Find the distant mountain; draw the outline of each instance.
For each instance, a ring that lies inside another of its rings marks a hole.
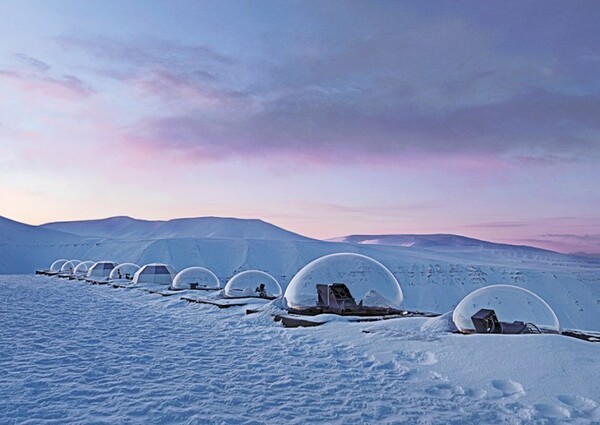
[[[311,239],[257,219],[246,219],[211,217],[189,218],[176,219],[165,221],[153,221],[136,219],[125,216],[117,216],[104,219],[49,223],[41,226],[42,228],[57,230],[83,236],[124,239],[161,239],[184,238],[214,238],[237,239],[278,240],[292,241],[311,240]]]
[[[480,250],[484,249],[488,250],[493,249],[497,250],[512,249],[524,249],[550,253],[554,252],[538,248],[521,245],[513,245],[490,242],[462,236],[450,234],[391,234],[387,235],[351,235],[329,239],[330,242],[341,242],[354,244],[377,245],[387,245],[436,250]]]

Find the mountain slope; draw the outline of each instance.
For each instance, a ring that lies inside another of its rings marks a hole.
[[[246,219],[211,217],[187,218],[176,219],[165,221],[157,221],[141,220],[123,216],[103,219],[42,224],[43,228],[63,231],[78,235],[109,238],[132,239],[157,239],[190,237],[199,238],[221,238],[275,240],[311,240],[309,238],[299,235],[258,219]]]
[[[525,246],[519,246],[490,242],[462,236],[450,234],[387,234],[383,235],[351,235],[328,239],[332,242],[343,242],[357,244],[386,245],[432,249],[439,249],[441,250],[450,249],[454,250],[459,249],[508,249],[523,248],[551,252],[543,249]]]

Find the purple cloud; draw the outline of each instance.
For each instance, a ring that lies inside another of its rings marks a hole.
[[[443,11],[407,4],[396,7],[360,3],[340,10],[327,5],[293,5],[294,12],[301,18],[284,26],[267,25],[261,35],[259,46],[233,58],[217,45],[186,43],[155,38],[121,39],[106,37],[61,36],[56,39],[66,49],[87,53],[94,61],[95,71],[133,89],[138,97],[131,102],[156,102],[155,112],[140,117],[137,124],[129,125],[130,136],[123,141],[146,145],[146,150],[174,150],[205,158],[282,155],[314,158],[321,161],[361,161],[467,157],[489,163],[491,159],[521,164],[551,166],[581,158],[593,160],[600,156],[600,93],[598,89],[599,53],[590,36],[598,35],[591,25],[594,8],[567,12],[574,26],[549,25],[556,11],[519,25],[509,18],[519,10],[530,13],[532,7],[511,2],[511,15],[493,6],[486,8],[449,5]],[[312,31],[299,24],[304,18],[316,19]],[[532,33],[531,24],[549,40],[540,42]]]

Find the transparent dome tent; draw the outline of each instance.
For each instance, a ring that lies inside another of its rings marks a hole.
[[[60,274],[62,275],[66,275],[70,276],[74,274],[74,271],[77,266],[82,262],[78,260],[70,260],[65,262],[62,266],[60,270]]]
[[[125,281],[132,281],[136,272],[141,268],[138,265],[133,263],[122,263],[117,266],[111,271],[109,276],[109,280],[114,281],[118,280]]]
[[[222,288],[219,280],[215,274],[207,268],[194,266],[195,267],[190,267],[183,270],[176,275],[169,289],[174,290],[196,289],[201,290],[218,290]]]
[[[527,334],[534,333],[560,333],[560,327],[558,319],[551,307],[537,295],[525,289],[509,285],[492,285],[477,290],[469,294],[458,304],[453,313],[453,320],[458,330],[465,333]]]
[[[226,298],[255,298],[274,299],[281,296],[282,292],[281,287],[275,278],[269,274],[265,272],[257,270],[248,270],[233,276],[224,287],[223,294]]]
[[[88,281],[100,283],[107,282],[111,271],[116,267],[116,263],[109,261],[101,261],[95,263],[88,269],[87,276],[86,280]]]
[[[177,273],[170,265],[159,263],[151,263],[141,267],[134,275],[132,284],[136,285],[143,284],[150,284],[170,286]]]
[[[79,278],[82,278],[86,276],[89,269],[91,267],[96,263],[92,261],[81,261],[75,268],[73,272],[74,275]]]
[[[383,265],[374,259],[360,254],[350,253],[335,253],[316,259],[301,269],[292,279],[284,295],[284,305],[290,312],[302,314],[317,314],[326,313],[356,315],[373,315],[388,314],[400,312],[403,300],[403,295],[400,285],[392,273]]]
[[[60,273],[62,266],[69,260],[64,259],[60,259],[55,261],[51,264],[49,271],[48,270],[49,274],[56,274]]]

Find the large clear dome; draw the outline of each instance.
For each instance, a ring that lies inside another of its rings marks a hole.
[[[134,275],[133,280],[133,284],[146,284],[171,285],[172,281],[177,273],[169,264],[153,263],[142,266]]]
[[[60,272],[60,271],[62,267],[68,260],[64,259],[60,259],[53,262],[50,267],[50,271],[55,272]]]
[[[556,333],[560,332],[560,326],[557,317],[551,307],[537,295],[525,289],[509,285],[494,285],[479,289],[466,296],[457,306],[453,313],[453,320],[459,331],[467,333],[507,333],[514,334],[527,333],[550,332]]]
[[[74,274],[78,276],[86,276],[89,269],[91,267],[96,263],[92,261],[83,261],[76,266],[74,270]]]
[[[121,263],[110,272],[109,279],[112,280],[132,280],[135,274],[141,267],[133,263]]]
[[[272,299],[279,297],[282,293],[282,289],[276,279],[267,273],[256,270],[248,270],[235,275],[227,283],[224,289],[224,295],[228,298],[237,298],[254,297]]]
[[[322,312],[343,313],[350,313],[354,312],[358,314],[388,309],[400,310],[403,299],[403,294],[399,284],[394,276],[387,268],[377,261],[367,256],[351,253],[337,253],[324,256],[313,261],[300,270],[294,277],[287,288],[284,297],[284,304],[288,309],[316,313]]]
[[[221,287],[218,277],[211,271],[203,267],[190,267],[183,270],[176,275],[171,285],[172,290],[196,289],[207,290],[217,290]]]

